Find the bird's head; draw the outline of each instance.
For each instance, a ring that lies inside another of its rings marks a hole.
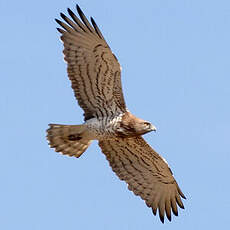
[[[138,123],[136,128],[138,133],[138,131],[143,132],[144,132],[143,134],[148,132],[155,131],[156,131],[156,127],[154,125],[147,121],[143,121],[139,123]]]
[[[152,131],[156,131],[156,127],[149,122],[138,118],[138,119],[135,124],[134,127],[135,131],[138,135],[142,135],[144,134]]]
[[[154,131],[156,131],[156,127],[149,122],[136,117],[130,113],[128,112],[126,112],[123,116],[121,122],[119,133],[124,136],[135,136],[142,135],[149,132]]]

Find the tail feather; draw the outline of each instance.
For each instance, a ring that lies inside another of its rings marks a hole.
[[[56,153],[57,152],[61,152],[62,154],[72,156],[79,157],[83,154],[90,144],[92,140],[90,140],[85,137],[85,133],[87,132],[85,125],[65,125],[53,124],[49,124],[49,128],[47,131],[47,139],[51,148],[55,148]]]

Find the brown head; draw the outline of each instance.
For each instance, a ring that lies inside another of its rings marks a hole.
[[[126,112],[122,117],[122,119],[120,123],[120,127],[118,128],[117,132],[119,136],[127,137],[143,135],[144,134],[152,131],[156,131],[156,128],[149,122],[136,117],[129,112]]]

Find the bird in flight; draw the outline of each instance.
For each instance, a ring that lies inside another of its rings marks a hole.
[[[67,63],[67,71],[74,93],[79,105],[84,111],[84,123],[80,125],[71,125],[49,124],[49,128],[47,131],[47,139],[51,148],[65,155],[79,157],[84,153],[93,140],[97,140],[100,147],[113,170],[120,179],[125,181],[128,185],[128,189],[132,191],[136,195],[140,196],[152,210],[153,214],[159,213],[160,220],[164,223],[165,214],[170,222],[171,220],[171,212],[177,216],[178,214],[178,206],[183,209],[185,208],[180,197],[186,198],[180,189],[165,159],[152,149],[143,138],[142,135],[157,129],[149,122],[136,117],[127,108],[124,99],[121,82],[121,67],[116,57],[112,52],[93,18],[91,18],[91,24],[87,19],[78,5],[76,7],[80,19],[68,7],[69,18],[62,14],[60,14],[64,22],[56,19],[56,22],[63,28],[57,28],[61,35],[61,39],[64,45],[64,58]]]

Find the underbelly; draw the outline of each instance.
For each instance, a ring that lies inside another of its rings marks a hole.
[[[96,121],[94,122],[90,122],[86,123],[88,132],[87,133],[89,139],[98,140],[102,140],[114,138],[116,137],[115,126],[110,124],[110,123],[106,125],[104,124],[103,123],[103,122]]]

